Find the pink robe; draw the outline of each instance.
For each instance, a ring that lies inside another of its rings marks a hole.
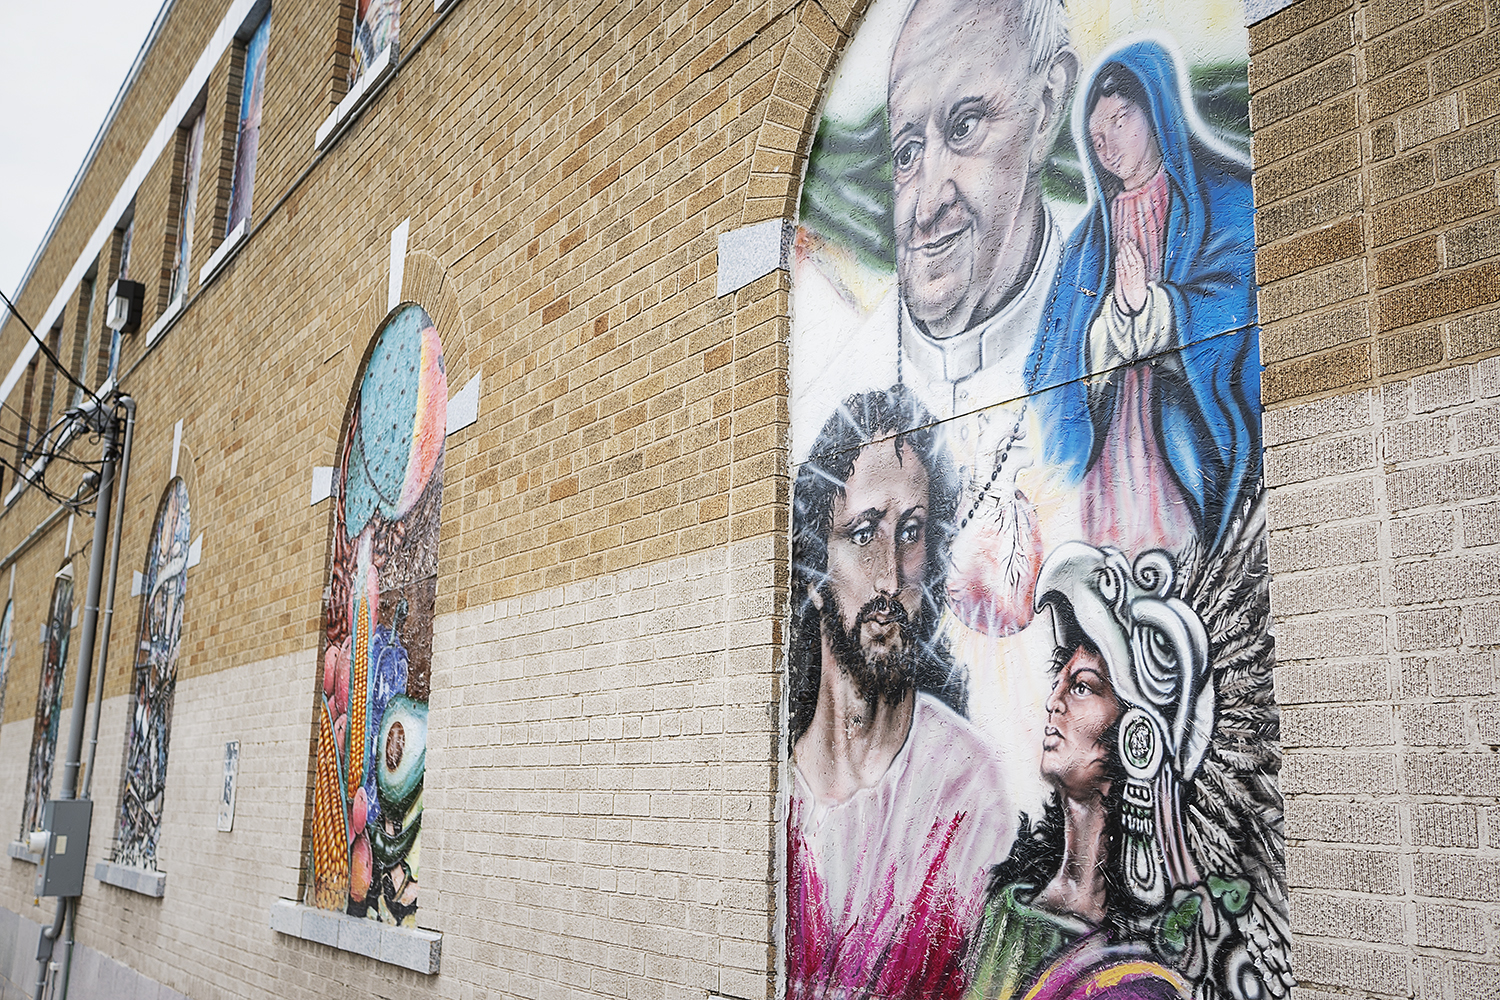
[[[1117,399],[1100,453],[1085,475],[1082,484],[1082,521],[1087,542],[1116,547],[1131,555],[1158,548],[1180,554],[1197,536],[1192,514],[1163,451],[1153,410],[1154,370],[1145,357],[1122,351],[1120,357],[1092,359],[1094,370],[1122,361],[1131,363],[1107,376],[1116,382]],[[1160,283],[1171,191],[1163,170],[1138,189],[1118,193],[1111,206],[1111,223],[1117,247],[1132,240],[1145,258],[1147,282]],[[1177,346],[1175,336],[1169,344],[1144,345],[1146,354]],[[1113,287],[1119,280],[1118,270],[1103,309],[1114,310]]]
[[[840,803],[817,802],[795,763],[787,827],[787,995],[790,1000],[860,997],[917,999],[961,997],[967,985],[962,970],[965,947],[981,916],[990,866],[1004,860],[1015,836],[1015,822],[996,753],[965,720],[930,696],[917,694],[911,733],[879,784]]]

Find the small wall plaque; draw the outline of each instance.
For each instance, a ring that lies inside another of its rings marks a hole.
[[[240,743],[236,740],[226,742],[223,765],[223,779],[220,798],[217,829],[222,832],[227,832],[232,830],[234,816],[238,765]]]

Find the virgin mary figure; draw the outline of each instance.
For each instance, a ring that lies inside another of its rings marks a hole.
[[[1087,80],[1072,118],[1090,193],[1090,209],[1067,242],[1027,370],[1042,420],[1047,457],[1081,487],[1083,530],[1088,541],[1136,553],[1158,548],[1184,555],[1192,546],[1214,547],[1222,540],[1241,499],[1259,488],[1261,457],[1258,335],[1254,294],[1254,246],[1249,163],[1213,136],[1192,110],[1185,74],[1165,45],[1147,38],[1106,54]]]

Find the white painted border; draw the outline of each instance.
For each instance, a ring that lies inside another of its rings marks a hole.
[[[404,266],[409,240],[410,219],[406,218],[391,232],[388,292],[388,310],[393,309],[401,302],[404,280]]]
[[[334,467],[320,467],[313,467],[310,495],[310,506],[315,506],[333,495],[333,479],[335,471]]]
[[[476,373],[464,386],[448,400],[446,415],[446,436],[450,436],[477,421],[479,407],[481,384],[480,374]]]
[[[170,478],[174,479],[177,477],[184,422],[181,417],[174,425]]]
[[[1245,7],[1245,22],[1246,26],[1254,24],[1292,5],[1297,0],[1246,0]]]

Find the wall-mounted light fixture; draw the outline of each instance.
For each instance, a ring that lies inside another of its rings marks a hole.
[[[144,283],[125,279],[118,279],[110,287],[107,303],[106,326],[123,334],[135,333],[139,328],[142,312],[144,293]]]

